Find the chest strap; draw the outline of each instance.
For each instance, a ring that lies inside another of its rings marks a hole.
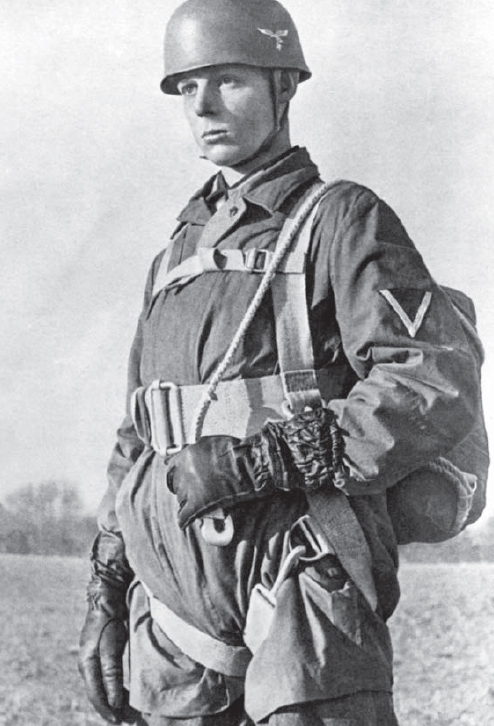
[[[261,248],[251,248],[246,250],[199,247],[196,254],[186,259],[176,266],[168,270],[164,257],[153,284],[153,299],[164,289],[170,289],[180,286],[205,273],[233,271],[255,274],[263,274],[266,270],[273,257],[274,252]],[[298,256],[288,253],[277,268],[277,273],[293,273],[300,272]]]

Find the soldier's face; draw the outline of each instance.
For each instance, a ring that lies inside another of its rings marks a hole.
[[[240,165],[243,160],[253,156],[274,128],[274,110],[268,74],[261,69],[240,65],[220,65],[193,72],[181,77],[177,85],[183,98],[185,113],[195,139],[203,156],[219,166],[234,167]]]

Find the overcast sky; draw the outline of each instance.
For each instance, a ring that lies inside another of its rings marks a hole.
[[[140,306],[145,277],[152,258],[165,244],[179,210],[214,169],[200,160],[183,122],[179,99],[160,94],[162,37],[166,21],[178,2],[143,0],[21,0],[0,0],[3,21],[0,30],[2,130],[2,263],[0,267],[1,489],[3,495],[26,483],[54,477],[80,484],[87,506],[94,507],[104,491],[106,464],[124,408],[126,360]],[[488,360],[484,369],[485,404],[491,437],[494,441],[494,203],[494,5],[487,0],[285,0],[296,22],[313,78],[302,86],[292,105],[292,142],[307,146],[326,180],[345,177],[369,185],[396,210],[438,281],[462,289],[475,299]]]

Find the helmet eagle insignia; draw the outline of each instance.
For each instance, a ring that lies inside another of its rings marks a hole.
[[[278,51],[282,51],[284,41],[287,36],[289,32],[287,29],[283,30],[278,30],[274,31],[274,32],[268,29],[258,28],[259,31],[264,34],[271,38],[273,38],[276,42],[276,48]]]

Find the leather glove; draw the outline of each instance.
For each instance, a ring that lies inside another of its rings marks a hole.
[[[333,412],[328,409],[318,407],[296,415],[286,421],[268,422],[261,431],[261,438],[268,437],[277,443],[271,444],[270,451],[278,454],[273,458],[274,474],[282,478],[283,484],[277,484],[279,488],[287,489],[300,488],[304,490],[313,490],[333,484],[335,471],[339,467],[342,454],[342,440]],[[297,473],[295,478],[289,475],[294,471]]]
[[[268,422],[259,433],[242,440],[227,436],[208,436],[187,447],[173,457],[169,464],[167,479],[170,490],[177,495],[179,503],[178,521],[182,529],[207,512],[220,507],[227,508],[236,504],[271,495],[278,490],[290,491],[296,489],[308,490],[331,485],[333,480],[334,430],[334,415],[326,409],[319,408],[296,415],[288,421]]]
[[[93,546],[91,561],[92,565],[92,576],[87,588],[88,610],[85,622],[80,637],[79,670],[83,678],[88,698],[98,713],[110,723],[121,723],[127,710],[126,693],[123,688],[123,673],[122,656],[128,637],[127,622],[126,592],[133,576],[124,554],[124,546],[121,537],[117,534],[101,532],[97,537]]]

